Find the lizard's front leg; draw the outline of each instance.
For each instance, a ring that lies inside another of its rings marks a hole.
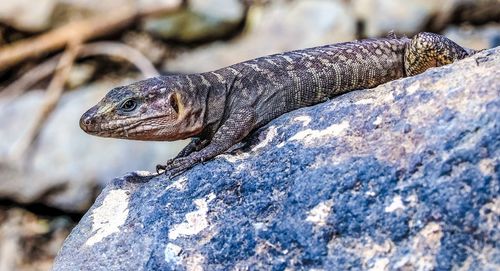
[[[177,159],[182,158],[180,157],[185,157],[194,152],[202,149],[207,146],[210,142],[208,139],[193,138],[178,154],[176,157],[168,160],[165,165],[157,165],[156,168],[158,175],[160,170],[161,171],[165,170],[166,165],[168,165],[172,163]]]
[[[233,113],[217,131],[208,145],[200,150],[191,153],[184,157],[175,158],[166,165],[157,165],[157,171],[164,170],[166,175],[171,178],[176,176],[198,163],[212,158],[224,152],[244,138],[253,130],[253,126],[255,122],[255,112],[247,107],[247,109],[243,108]]]

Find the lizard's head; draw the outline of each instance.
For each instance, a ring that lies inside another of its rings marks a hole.
[[[128,85],[114,88],[96,105],[83,114],[80,120],[80,128],[90,134],[105,137],[142,140],[175,140],[187,138],[201,132],[204,109],[196,107],[186,96],[187,92],[180,89],[183,84],[179,83],[180,77],[175,76],[151,78]]]

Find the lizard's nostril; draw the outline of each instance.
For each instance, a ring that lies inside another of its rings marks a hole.
[[[91,131],[96,124],[96,115],[97,107],[95,106],[91,108],[82,115],[80,119],[80,125],[81,129],[87,132]]]
[[[89,131],[94,122],[92,116],[87,112],[83,114],[80,120],[80,125],[81,129],[85,131]]]

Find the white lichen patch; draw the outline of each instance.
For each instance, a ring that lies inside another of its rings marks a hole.
[[[381,124],[382,124],[383,120],[384,119],[380,116],[376,116],[378,117],[374,120],[376,121],[373,121],[373,125],[378,126]]]
[[[228,162],[233,164],[250,156],[249,155],[248,153],[241,153],[239,154],[234,154],[236,155],[230,154],[223,154],[216,157],[221,158],[222,158],[226,160]]]
[[[376,195],[376,193],[375,192],[370,190],[371,191],[368,191],[364,194],[367,196],[372,197]]]
[[[205,261],[205,257],[201,254],[199,253],[195,253],[195,254],[188,256],[184,261],[185,266],[187,271],[203,271],[203,265]]]
[[[377,257],[381,257],[383,255],[385,256],[389,256],[391,252],[394,252],[394,244],[389,240],[385,240],[384,243],[377,243],[372,240],[369,240],[371,241],[367,243],[362,246],[362,249],[360,254],[362,258],[364,263],[366,264],[370,261],[369,260]]]
[[[420,88],[421,90],[421,86],[419,81],[415,81],[415,82],[411,84],[411,85],[406,88],[407,94],[408,95],[410,95],[416,93]]]
[[[274,138],[277,134],[277,128],[274,126],[272,126],[267,129],[268,130],[265,138],[252,148],[252,151],[255,152],[264,147],[268,145]]]
[[[436,262],[435,263],[436,256],[439,251],[443,234],[441,226],[435,222],[430,222],[413,238],[412,243],[411,250],[405,255],[395,264],[394,268],[397,269],[404,267],[408,267],[412,270],[433,270],[435,266]]]
[[[482,220],[486,222],[485,225],[488,228],[492,228],[496,227],[497,224],[500,216],[500,197],[499,199],[498,197],[493,199],[488,203],[482,206],[480,210],[480,213]]]
[[[172,243],[168,243],[165,247],[164,254],[165,260],[166,262],[179,263],[181,259],[180,254],[182,252],[182,248],[181,247],[177,245]]]
[[[386,212],[393,212],[399,209],[402,210],[404,210],[405,207],[402,201],[401,196],[398,195],[394,197],[392,203],[388,206],[386,206],[385,211]]]
[[[495,174],[494,164],[494,160],[492,159],[482,159],[479,163],[479,168],[480,170],[483,175],[492,176]]]
[[[280,148],[281,148],[286,145],[284,144],[287,142],[284,141],[280,143],[275,147]]]
[[[302,126],[305,126],[303,127],[308,126],[311,121],[312,120],[310,116],[302,115],[304,116],[299,116],[295,118],[294,117],[294,121],[302,122]]]
[[[412,194],[411,194],[406,198],[406,202],[407,202],[409,207],[416,207],[418,203],[418,196],[414,193]]]
[[[259,231],[264,229],[265,228],[265,224],[261,222],[255,222],[257,223],[253,223],[253,226],[256,231]]]
[[[457,266],[453,267],[453,270],[462,271],[474,270],[478,270],[477,268],[473,268],[472,264],[476,266],[473,267],[481,267],[480,271],[481,270],[500,270],[500,264],[498,261],[498,248],[494,245],[486,245],[482,248],[475,250],[477,249],[468,248],[468,252],[471,254],[467,258],[461,265],[462,266]]]
[[[372,268],[368,269],[371,271],[382,271],[387,270],[388,266],[390,262],[391,261],[387,258],[380,258],[376,260]]]
[[[149,177],[157,174],[155,174],[155,173],[147,171],[136,171],[134,172],[137,176],[142,177]]]
[[[129,193],[127,190],[119,189],[117,190],[112,190],[107,194],[102,203],[102,205],[94,209],[91,216],[92,226],[92,230],[93,235],[85,242],[85,245],[90,246],[95,244],[112,234],[120,231],[120,227],[124,224],[128,216]]]
[[[194,200],[197,210],[186,214],[185,218],[185,222],[175,225],[171,229],[168,234],[169,240],[174,240],[182,236],[187,236],[196,235],[209,226],[209,223],[207,218],[208,208],[208,203],[212,201],[215,197],[215,193],[211,193],[206,197]]]
[[[375,99],[371,98],[366,98],[364,99],[360,99],[354,102],[356,103],[353,104],[360,105],[373,104],[375,101]]]
[[[392,255],[396,252],[396,248],[393,242],[386,240],[382,243],[375,242],[372,238],[368,237],[364,237],[362,238],[352,239],[352,242],[348,242],[350,246],[345,247],[347,252],[359,256],[364,270],[387,270],[385,269],[378,269],[386,265],[386,259],[391,259]]]
[[[272,141],[277,134],[277,130],[276,126],[270,126],[267,130],[267,132],[265,138],[252,148],[251,152],[243,152],[236,155],[222,154],[224,155],[222,155],[217,156],[226,159],[229,163],[234,163],[240,160],[246,159],[252,155],[254,155],[253,153],[266,146]]]
[[[321,202],[308,212],[308,217],[307,215],[306,221],[313,223],[316,227],[323,227],[325,226],[333,205],[333,200],[326,200],[328,201]]]
[[[297,140],[302,141],[307,144],[313,143],[316,139],[326,137],[337,137],[343,135],[349,127],[349,121],[345,120],[340,123],[332,125],[322,130],[316,130],[308,129],[299,132],[290,138],[289,141]]]
[[[166,189],[168,190],[170,189],[185,190],[186,185],[188,178],[184,176],[181,177],[176,180],[176,181],[171,183]]]

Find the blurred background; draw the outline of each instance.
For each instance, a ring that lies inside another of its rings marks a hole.
[[[113,87],[158,74],[190,73],[208,71],[260,56],[289,50],[370,37],[383,37],[390,31],[409,36],[422,31],[430,31],[444,34],[463,46],[478,49],[498,46],[500,42],[500,0],[252,0],[128,0],[112,1],[90,0],[0,0],[0,270],[50,270],[53,259],[67,234],[90,206],[105,184],[115,177],[136,170],[153,171],[157,163],[162,163],[176,154],[186,142],[140,142],[92,137],[81,131],[78,124],[81,114],[95,103]]]

